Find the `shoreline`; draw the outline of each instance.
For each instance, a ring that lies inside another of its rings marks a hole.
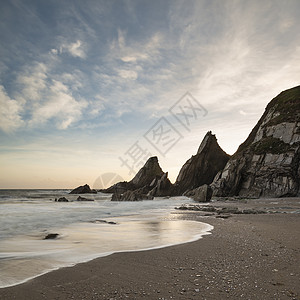
[[[214,227],[207,223],[201,222],[201,226],[205,226],[207,228],[202,229],[202,233],[198,233],[192,238],[183,242],[176,242],[168,244],[164,244],[146,248],[123,250],[116,250],[118,251],[113,250],[110,252],[104,252],[98,255],[94,255],[94,257],[87,258],[81,261],[70,263],[70,265],[61,266],[46,270],[39,274],[25,279],[20,282],[11,284],[6,286],[0,286],[0,291],[2,289],[14,287],[21,285],[42,276],[47,274],[53,272],[63,269],[70,268],[80,264],[88,263],[98,259],[105,258],[105,257],[120,253],[128,253],[141,252],[161,249],[175,246],[183,244],[190,243],[200,240],[203,236],[211,234]],[[177,220],[168,220],[164,222],[176,222],[181,221],[196,222],[193,220],[179,219]],[[119,218],[114,218],[115,221]],[[164,221],[162,220],[160,222]]]
[[[177,211],[176,215],[179,219],[199,221],[215,226],[211,234],[206,235],[196,241],[157,249],[132,252],[121,252],[50,272],[18,285],[0,289],[0,299],[7,299],[299,299],[300,293],[300,272],[299,268],[300,254],[300,239],[299,235],[300,221],[300,213],[285,213],[254,215],[232,215],[228,218],[224,219],[213,216],[204,216],[199,212],[183,212]],[[285,200],[275,199],[281,205],[284,201],[284,208],[297,206],[300,199],[295,197],[292,204],[287,204]],[[213,205],[223,203],[214,201]],[[266,202],[262,201],[261,205],[265,206]],[[249,205],[254,207],[256,202]],[[269,205],[274,205],[272,200]]]

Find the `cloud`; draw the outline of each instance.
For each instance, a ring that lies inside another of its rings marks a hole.
[[[183,5],[181,1],[175,3],[170,10],[170,25],[169,44],[172,48],[177,49],[176,53],[170,51],[174,66],[172,70],[176,76],[167,80],[173,87],[173,92],[185,89],[191,91],[203,104],[208,105],[211,110],[222,111],[243,110],[247,111],[256,103],[255,107],[259,114],[270,98],[279,91],[297,84],[300,69],[298,52],[299,39],[294,37],[298,36],[291,9],[287,9],[283,3],[267,1],[258,6],[258,2],[252,1],[243,5],[239,5],[234,1],[217,3],[212,1],[207,5],[199,1],[187,6]],[[210,18],[206,17],[209,11]],[[284,27],[285,33],[281,32]]]
[[[121,47],[121,49],[125,47],[125,34],[119,27],[118,29],[118,45],[120,49]]]
[[[0,129],[6,133],[10,133],[16,130],[22,126],[23,126],[24,122],[21,117],[20,114],[21,113],[23,108],[22,107],[17,101],[10,98],[7,94],[3,86],[1,84],[0,87],[0,108],[1,106],[0,115]]]
[[[85,100],[78,101],[74,98],[72,96],[67,86],[57,81],[53,81],[53,83],[50,87],[48,91],[49,95],[46,101],[34,110],[32,114],[32,118],[29,123],[31,125],[43,124],[52,119],[56,122],[57,129],[66,129],[73,123],[77,121],[81,118],[82,114],[82,109],[88,106]]]
[[[166,72],[165,66],[160,65],[162,57],[161,52],[164,46],[164,35],[159,32],[150,33],[149,37],[144,37],[140,39],[136,39],[128,35],[127,31],[118,29],[117,36],[111,40],[109,50],[103,58],[98,66],[93,67],[93,73],[92,77],[97,83],[97,87],[101,92],[101,96],[110,99],[109,110],[110,117],[119,117],[128,112],[134,113],[143,111],[148,113],[147,105],[150,95],[161,91],[155,89],[156,84],[163,84],[162,82],[156,83],[161,79],[165,80],[170,79],[171,72]]]
[[[77,70],[72,73],[73,74],[65,72],[61,74],[56,75],[58,81],[60,81],[65,84],[69,86],[72,91],[76,91],[83,87],[83,83],[85,78],[85,74],[78,70]]]
[[[83,59],[86,58],[86,55],[84,47],[82,41],[78,40],[76,42],[72,43],[63,43],[60,48],[59,51],[60,53],[64,53],[66,52],[70,54],[70,55],[74,57],[78,57]]]
[[[45,89],[46,85],[47,71],[47,66],[43,63],[35,63],[34,65],[26,68],[25,69],[22,73],[17,76],[17,83],[22,86],[21,87],[21,97],[31,101],[35,101],[40,100],[42,90]]]
[[[117,64],[119,59],[120,60],[126,63],[138,63],[142,62],[151,63],[156,60],[157,56],[159,56],[160,50],[163,46],[163,34],[158,32],[152,33],[149,38],[146,37],[140,40],[135,40],[128,42],[126,40],[127,36],[125,31],[118,29],[118,35],[117,39],[113,39],[110,47],[110,51],[106,57],[111,61],[115,61]]]
[[[274,95],[274,89],[289,87],[294,83],[299,72],[297,41],[295,30],[298,24],[297,18],[292,18],[290,11],[285,12],[280,3],[274,4],[268,1],[258,6],[256,1],[241,5],[237,2],[195,1],[174,1],[171,6],[163,6],[165,19],[152,21],[151,9],[157,9],[156,5],[150,5],[144,13],[143,30],[140,30],[140,7],[135,1],[126,3],[129,14],[136,17],[129,20],[125,18],[119,18],[114,9],[124,9],[111,4],[91,9],[83,5],[75,5],[65,13],[69,17],[73,15],[77,23],[73,40],[69,39],[70,26],[53,39],[61,46],[56,49],[50,43],[47,53],[55,62],[54,67],[44,62],[44,68],[38,66],[20,74],[19,83],[22,87],[21,94],[32,107],[28,109],[32,116],[36,116],[43,106],[47,106],[47,111],[51,111],[50,97],[53,93],[52,88],[56,81],[61,83],[68,89],[60,92],[71,102],[70,98],[79,103],[85,100],[88,106],[80,106],[81,114],[75,114],[68,126],[61,126],[68,128],[86,114],[95,120],[97,116],[119,116],[129,112],[133,114],[143,112],[144,116],[160,116],[168,112],[168,108],[188,90],[205,106],[212,111],[227,112],[234,110],[248,112],[254,110],[248,109],[259,99],[268,99],[270,94]],[[84,62],[72,60],[62,53],[78,58],[85,58]],[[96,101],[96,94],[110,101],[104,103]],[[262,101],[254,107],[259,111],[266,103]],[[47,120],[58,120],[53,116]],[[278,11],[283,11],[278,17]],[[289,37],[294,37],[293,43]]]
[[[22,103],[26,118],[23,122],[31,128],[39,126],[48,122],[53,121],[57,129],[64,130],[68,128],[76,122],[81,119],[84,110],[88,105],[87,101],[82,98],[78,92],[82,86],[83,78],[83,74],[78,70],[74,70],[72,74],[67,72],[61,73],[57,72],[57,67],[61,62],[60,58],[53,60],[49,60],[42,63],[34,62],[30,65],[25,66],[22,70],[16,77],[16,81],[18,89],[15,93],[18,103]],[[75,92],[78,94],[77,99],[71,94]]]
[[[131,56],[126,56],[124,57],[123,57],[120,59],[124,62],[136,62],[137,61],[137,57]]]
[[[137,72],[136,72],[132,70],[128,70],[122,69],[123,70],[118,70],[119,76],[120,76],[125,79],[136,80],[138,76]]]
[[[92,117],[95,117],[101,114],[105,109],[105,103],[108,101],[102,97],[98,95],[99,96],[96,96],[94,100],[89,103],[90,108],[89,113]]]
[[[56,49],[51,49],[50,52],[51,53],[55,55],[59,54],[58,53],[58,50]]]

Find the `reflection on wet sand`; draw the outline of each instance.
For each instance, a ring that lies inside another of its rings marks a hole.
[[[41,235],[31,236],[20,236],[11,238],[3,241],[0,247],[0,267],[1,271],[0,280],[0,287],[12,285],[20,283],[54,269],[72,265],[116,252],[133,251],[144,250],[163,247],[195,240],[208,233],[213,227],[204,223],[191,221],[175,220],[160,220],[148,217],[144,218],[120,217],[109,220],[118,223],[113,225],[105,222],[95,223],[78,223],[64,228],[56,229],[59,234],[58,238],[51,240],[44,240]]]

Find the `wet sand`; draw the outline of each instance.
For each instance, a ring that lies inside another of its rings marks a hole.
[[[219,206],[234,206],[259,209],[278,213],[237,215],[228,213],[228,218],[219,218],[215,215],[207,216],[203,212],[179,211],[176,214],[178,218],[193,220],[208,223],[214,226],[212,233],[195,242],[154,250],[135,252],[119,253],[68,268],[64,268],[44,275],[17,286],[0,289],[0,299],[182,299],[300,299],[300,214],[296,213],[300,208],[300,198],[290,199],[234,201],[228,200],[209,204]]]

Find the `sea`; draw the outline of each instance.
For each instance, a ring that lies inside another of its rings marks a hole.
[[[214,227],[205,223],[178,219],[175,207],[193,202],[187,197],[156,198],[137,202],[111,202],[111,194],[100,193],[80,195],[95,201],[77,201],[78,195],[69,194],[70,190],[0,190],[0,288],[16,285],[56,269],[73,265],[117,252],[138,251],[153,249],[194,241],[211,232]],[[66,197],[70,202],[55,202],[59,197]],[[56,239],[44,239],[49,234],[57,234]]]

